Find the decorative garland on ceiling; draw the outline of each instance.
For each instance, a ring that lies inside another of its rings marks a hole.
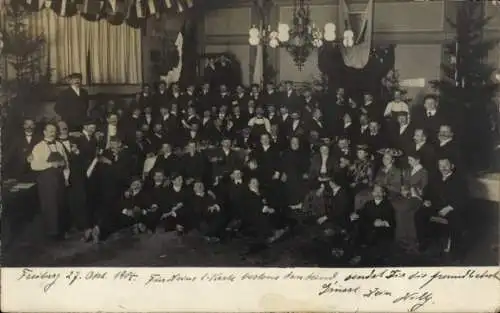
[[[117,25],[124,23],[135,28],[144,27],[146,19],[152,16],[159,18],[162,13],[182,13],[194,7],[194,1],[199,2],[201,0],[11,0],[10,5],[21,5],[31,11],[38,11],[49,8],[53,10],[59,17],[71,17],[79,14],[85,19],[89,21],[97,21],[101,19],[106,19],[110,24]]]

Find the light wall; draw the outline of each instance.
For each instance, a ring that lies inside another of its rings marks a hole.
[[[396,43],[396,68],[399,72],[401,79],[425,78],[427,82],[433,79],[439,78],[441,72],[440,68],[443,52],[442,43],[453,38],[445,19],[446,15],[452,17],[456,9],[456,1],[437,1],[420,2],[401,0],[375,0],[374,9],[374,45]],[[248,46],[248,30],[251,25],[257,25],[259,20],[251,1],[238,1],[230,8],[225,8],[209,13],[203,22],[204,32],[203,42],[206,52],[232,51],[241,60],[244,82],[248,84],[250,80],[252,67],[255,60],[255,47]],[[295,67],[289,54],[283,49],[271,50],[271,62],[277,71],[279,80],[291,80],[297,82],[309,81],[321,75],[317,66],[317,53],[313,51],[301,72]],[[318,28],[328,22],[337,22],[338,0],[311,0],[311,15]],[[271,11],[270,22],[273,27],[277,26],[278,22],[291,23],[293,11],[293,1],[276,1]],[[362,11],[366,5],[367,0],[351,0],[349,4],[351,11]],[[429,90],[427,85],[425,88],[409,88],[409,96],[413,98]]]

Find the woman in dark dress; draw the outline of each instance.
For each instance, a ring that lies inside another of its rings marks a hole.
[[[287,202],[288,206],[294,206],[299,204],[304,200],[306,185],[304,179],[306,176],[309,165],[308,155],[304,151],[300,145],[299,137],[292,137],[290,140],[290,146],[283,154],[281,162],[282,166],[281,171],[281,179],[285,186]]]

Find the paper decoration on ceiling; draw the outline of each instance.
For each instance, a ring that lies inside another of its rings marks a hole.
[[[137,28],[143,26],[147,18],[152,16],[159,17],[161,13],[170,12],[182,13],[194,7],[196,3],[202,0],[19,0],[20,4],[30,11],[39,11],[45,9],[52,9],[58,16],[65,17],[71,17],[77,14],[90,21],[97,21],[101,19],[105,19],[110,23],[114,25],[118,25],[126,22],[129,26]]]

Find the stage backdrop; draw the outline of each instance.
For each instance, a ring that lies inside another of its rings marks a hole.
[[[428,82],[441,76],[440,65],[443,54],[442,43],[446,40],[450,40],[453,36],[445,21],[447,16],[453,16],[456,5],[455,1],[447,1],[441,0],[422,2],[399,0],[374,1],[374,47],[395,44],[395,68],[399,71],[401,80],[424,78],[426,83],[426,87],[408,87],[408,97],[417,98],[419,94],[428,91]],[[242,63],[244,82],[249,81],[255,58],[256,48],[248,46],[248,30],[251,25],[257,25],[259,20],[251,1],[244,1],[236,3],[231,7],[220,9],[209,14],[203,23],[204,28],[203,45],[207,51],[220,51],[227,50],[234,51]],[[271,54],[270,59],[274,67],[278,71],[277,79],[299,82],[309,81],[320,76],[320,72],[317,65],[317,53],[313,52],[300,72],[293,64],[290,55],[283,49],[269,50]],[[326,0],[311,0],[311,16],[317,26],[321,27],[329,21],[336,22],[338,5],[338,1]],[[271,26],[276,27],[278,22],[291,23],[293,10],[293,1],[277,0],[271,11]],[[367,0],[349,1],[350,10],[354,13],[365,8]]]
[[[44,58],[52,70],[52,81],[57,84],[62,82],[68,74],[75,72],[83,73],[83,84],[140,84],[142,80],[142,67],[141,30],[132,28],[124,24],[115,26],[103,20],[98,22],[90,22],[77,15],[70,17],[60,17],[51,10],[42,10],[32,14],[26,21],[30,33],[34,35],[43,33],[47,42],[45,48]],[[8,78],[15,74],[12,68],[6,63],[6,73]],[[5,15],[1,17],[1,22],[6,23]]]

